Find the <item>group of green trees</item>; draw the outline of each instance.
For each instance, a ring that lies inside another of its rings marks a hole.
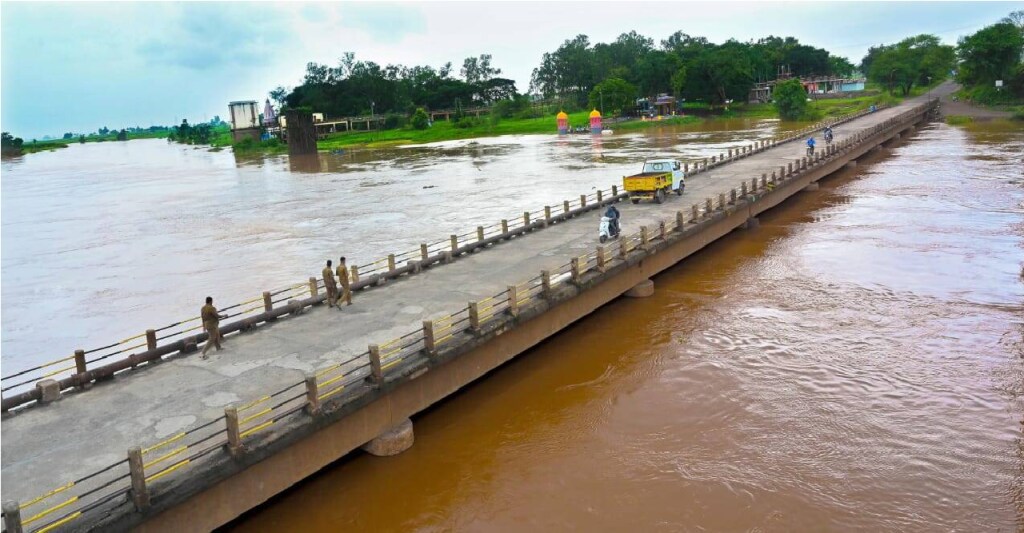
[[[275,88],[269,95],[282,107],[309,108],[333,117],[345,116],[398,113],[410,116],[418,105],[432,109],[463,108],[475,105],[490,105],[497,101],[514,97],[517,89],[513,80],[499,77],[501,70],[492,66],[490,54],[466,58],[460,71],[461,78],[454,77],[450,61],[438,69],[428,66],[379,65],[371,61],[356,61],[353,52],[344,54],[336,67],[309,62],[302,84],[290,91],[282,87]]]
[[[946,79],[955,63],[956,56],[954,47],[942,44],[937,36],[923,34],[907,38],[893,45],[881,45],[877,47],[871,47],[861,63],[861,70],[867,74],[868,79],[885,87],[892,93],[898,88],[904,96],[909,95],[914,85],[928,85],[933,80]]]
[[[958,41],[957,54],[959,61],[957,72],[957,79],[972,90],[971,95],[985,103],[1016,102],[1024,101],[1024,10],[1014,12],[997,23],[984,28],[971,35],[963,37]],[[1003,80],[1003,87],[997,89],[995,85],[998,80]]]
[[[732,100],[744,101],[755,82],[776,79],[781,67],[794,76],[827,75],[850,75],[855,68],[847,59],[832,55],[826,50],[802,44],[795,38],[769,36],[749,43],[732,40],[717,45],[704,38],[677,32],[655,45],[654,40],[632,31],[621,35],[613,42],[592,44],[586,34],[567,40],[554,52],[545,53],[540,66],[533,71],[531,89],[547,97],[558,96],[571,98],[578,105],[595,105],[595,96],[604,99],[605,108],[613,112],[631,107],[628,100],[667,92],[688,100],[719,104]]]

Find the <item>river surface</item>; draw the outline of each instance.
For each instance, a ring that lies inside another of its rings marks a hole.
[[[925,127],[908,143],[841,174],[762,217],[759,229],[736,232],[656,278],[653,298],[618,300],[414,419],[417,443],[401,456],[377,458],[355,453],[225,528],[234,531],[830,531],[1018,531],[1024,524],[1024,446],[1021,441],[1024,383],[1024,129],[989,124],[960,129],[939,124]],[[774,122],[637,133],[607,138],[512,137],[321,157],[310,167],[291,169],[286,157],[236,162],[233,156],[151,141],[80,146],[3,163],[3,373],[46,352],[51,358],[192,314],[205,293],[231,303],[317,272],[324,258],[345,253],[359,262],[612,184],[646,154],[678,150],[696,159],[773,133]]]
[[[841,531],[1020,531],[1024,525],[1024,448],[1021,441],[1024,383],[1024,130],[991,125],[959,129],[940,124],[925,127],[913,140],[825,183],[819,192],[804,194],[762,218],[760,229],[735,233],[656,278],[656,295],[644,300],[618,300],[415,419],[416,444],[404,454],[386,459],[355,453],[226,528],[233,531]]]

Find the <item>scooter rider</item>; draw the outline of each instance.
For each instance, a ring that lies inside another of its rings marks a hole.
[[[815,143],[815,141],[813,137],[809,137],[806,143],[807,147],[808,155],[813,155],[814,151]]]
[[[609,218],[611,221],[611,231],[613,236],[617,236],[620,232],[620,213],[614,205],[609,205],[608,208],[604,214],[604,216]]]
[[[827,125],[824,129],[824,136],[825,140],[829,143],[832,142],[833,138],[833,131],[831,127]]]

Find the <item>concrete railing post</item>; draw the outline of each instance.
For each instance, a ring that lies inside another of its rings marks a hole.
[[[648,226],[644,225],[640,227],[640,235],[641,247],[646,250],[648,248],[649,240],[649,233]]]
[[[227,445],[229,453],[233,456],[239,455],[243,450],[243,445],[241,440],[238,413],[237,408],[233,406],[229,406],[225,408],[225,416],[226,432],[228,441]]]
[[[74,358],[76,366],[76,374],[83,374],[87,372],[87,365],[85,355],[85,350],[79,349],[74,351]],[[148,339],[148,333],[153,330],[147,330],[147,341]],[[154,337],[155,339],[155,332]]]
[[[581,194],[583,195],[580,195],[580,200],[581,208],[585,208],[586,206],[587,201],[587,197],[585,194]]]
[[[598,270],[603,273],[606,271],[606,263],[605,248],[602,244],[596,247],[596,265]]]
[[[580,258],[578,257],[573,257],[570,261],[570,269],[571,281],[575,284],[579,284],[581,280],[582,273],[581,269]]]
[[[468,302],[468,312],[470,325],[470,329],[475,332],[480,331],[479,303],[475,301],[471,301],[473,302]]]
[[[661,240],[665,240],[667,232],[666,223],[663,219],[659,223],[659,236]],[[682,214],[677,212],[677,217]]]
[[[596,201],[599,203],[603,202],[603,191],[599,189],[599,190],[596,191]]]
[[[393,254],[389,254],[387,258],[388,270],[389,272],[393,272],[396,268],[396,264],[395,255]]]
[[[427,260],[429,256],[428,245],[425,243],[421,243],[420,248],[421,259],[422,261],[426,261]]]
[[[624,260],[627,258],[629,251],[627,238],[624,236],[620,236],[618,244],[619,244],[619,256]]]
[[[617,185],[612,185],[611,187],[612,195],[614,196],[618,196],[618,189]]]
[[[146,329],[147,350],[152,350],[156,349],[157,345],[157,341],[156,334],[155,330],[151,329]]]
[[[500,223],[501,225],[501,230],[503,235],[507,235],[509,230],[508,227],[508,220],[506,219],[502,219]]]
[[[744,182],[741,182],[740,197],[746,197],[747,195],[747,185],[746,181],[742,181]],[[733,202],[734,204],[735,202],[735,198]]]
[[[318,293],[318,283],[316,277],[309,277],[309,286],[310,296],[313,298],[317,297]]]
[[[691,223],[696,223],[699,217],[699,205],[697,204],[693,204],[691,208]]]
[[[427,354],[432,356],[436,354],[436,341],[434,329],[434,324],[432,320],[424,320],[422,323],[422,333],[424,341],[424,349]]]
[[[317,378],[315,374],[305,374],[306,396],[307,404],[305,408],[307,414],[314,416],[320,413],[320,404]]]
[[[272,296],[269,291],[263,291],[263,299],[265,312],[270,312],[273,308]]]
[[[733,149],[729,148],[731,149],[728,149],[728,158],[731,159],[732,159],[734,154],[733,153]]]
[[[684,175],[687,175],[689,172],[689,165],[688,163],[684,163],[683,167]]]
[[[548,299],[551,297],[551,276],[549,270],[541,270],[542,296],[543,298]]]
[[[787,169],[786,176],[791,176],[793,172],[793,163],[791,162],[789,163],[788,164]]]
[[[2,508],[4,516],[4,521],[3,519],[5,533],[23,533],[23,530],[19,503],[17,501],[7,500],[2,502]]]
[[[458,236],[454,234],[451,234],[450,237],[451,252],[454,254],[457,252],[458,246]]]
[[[359,273],[357,265],[353,265],[350,269],[351,271],[352,283],[360,282],[359,281]]]
[[[369,378],[371,382],[374,386],[379,387],[383,384],[383,369],[381,361],[379,345],[375,344],[370,344],[368,347],[368,355],[370,363],[371,371]],[[431,338],[429,354],[433,356],[433,336],[431,333]]]
[[[705,201],[705,207],[704,216],[707,217],[711,216],[711,214],[713,210],[713,199],[708,197]]]
[[[726,205],[726,196],[724,193],[720,193],[719,196],[719,204],[718,206],[719,210],[724,210]]]
[[[478,241],[483,241],[484,239],[484,227],[482,226],[477,226],[476,230],[477,236]]]
[[[685,222],[685,214],[681,211],[676,211],[676,229],[680,231],[684,230]]]
[[[552,216],[551,207],[552,206],[545,206],[544,209],[545,224],[550,224]]]
[[[141,448],[139,447],[134,447],[128,450],[128,456],[129,470],[131,482],[131,497],[137,511],[142,512],[149,508],[150,502],[150,498],[146,484]]]
[[[570,203],[568,200],[564,201],[563,202],[563,213],[568,213],[570,210]]]
[[[524,228],[525,228],[529,227],[530,223],[530,215],[529,211],[524,211],[523,218],[523,222]]]
[[[507,288],[507,297],[508,311],[511,316],[516,317],[519,315],[518,300],[518,291],[516,285],[509,285]]]

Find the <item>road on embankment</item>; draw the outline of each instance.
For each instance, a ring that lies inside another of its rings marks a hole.
[[[2,470],[5,499],[25,500],[124,458],[126,449],[155,442],[192,427],[222,419],[225,406],[246,402],[301,381],[305,375],[366,350],[367,345],[395,338],[420,328],[423,320],[449,314],[472,301],[481,300],[595,248],[600,213],[593,211],[461,257],[452,264],[434,267],[355,295],[354,305],[337,310],[319,306],[301,316],[288,318],[227,339],[224,350],[204,360],[194,354],[143,367],[47,406],[31,407],[3,418]],[[665,205],[620,203],[624,233],[634,232],[642,225],[656,226],[658,221],[738,187],[741,182],[769,173],[805,155],[803,143],[789,142],[692,176],[682,197],[670,196]],[[836,127],[836,141],[842,141],[924,102],[916,99]]]

